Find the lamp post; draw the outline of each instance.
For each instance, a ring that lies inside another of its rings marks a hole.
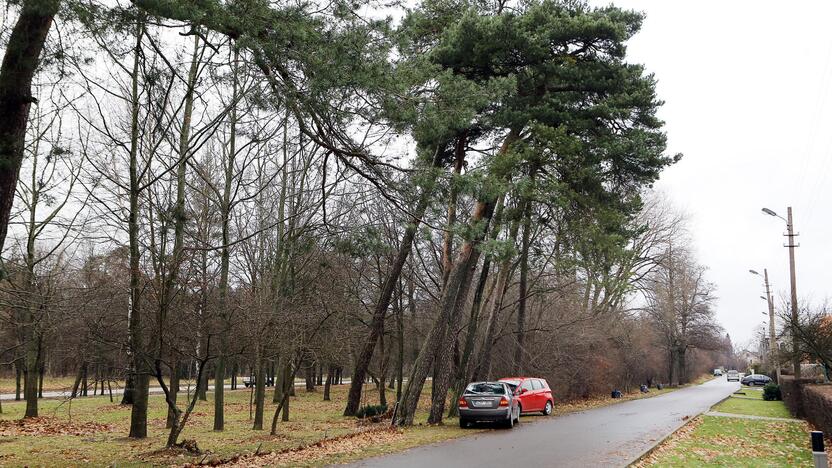
[[[764,274],[762,275],[754,270],[749,270],[749,272],[755,275],[764,277],[764,281],[766,292],[766,297],[760,297],[766,301],[768,306],[769,324],[769,343],[772,362],[776,370],[776,379],[779,386],[781,379],[781,372],[779,362],[779,358],[777,354],[778,349],[775,336],[775,321],[773,300],[771,296],[770,287],[768,278],[767,269],[764,269]]]
[[[801,378],[801,371],[800,366],[801,360],[800,356],[796,330],[798,318],[795,263],[795,256],[794,249],[796,246],[794,240],[795,235],[793,229],[792,207],[787,207],[787,218],[783,218],[773,211],[767,208],[763,208],[762,212],[768,215],[777,217],[786,222],[788,242],[786,246],[789,250],[790,272],[791,294],[791,334],[793,350],[793,357],[794,375],[795,379]]]

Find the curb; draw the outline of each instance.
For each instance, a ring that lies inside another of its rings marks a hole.
[[[664,436],[652,446],[644,451],[635,458],[626,464],[625,466],[630,467],[637,463],[652,453],[661,445],[680,430],[689,424],[695,419],[707,412],[711,408],[720,404],[730,398],[733,393],[715,403],[708,409],[690,417],[683,424]]]

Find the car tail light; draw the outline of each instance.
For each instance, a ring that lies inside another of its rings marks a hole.
[[[458,406],[463,408],[468,407],[468,403],[467,402],[464,398],[460,398],[458,401]]]
[[[508,406],[509,402],[508,401],[505,397],[502,397],[499,403],[500,408],[501,407],[505,407]]]

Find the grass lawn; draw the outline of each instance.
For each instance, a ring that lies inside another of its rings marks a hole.
[[[751,415],[782,418],[791,418],[791,415],[783,402],[779,401],[765,401],[761,399],[752,399],[752,397],[745,397],[731,396],[730,398],[712,408],[713,411],[744,415]]]
[[[751,467],[764,466],[778,467],[813,466],[809,440],[810,427],[806,422],[796,419],[792,421],[758,420],[703,415],[698,417],[678,431],[644,459],[634,465],[640,467],[650,466],[663,467],[713,466]],[[784,418],[792,418],[782,401],[762,401],[762,390],[742,388],[743,394],[736,394],[712,408],[713,411],[732,414]]]
[[[270,464],[300,466],[314,466],[357,459],[466,435],[477,430],[460,430],[453,419],[443,426],[416,425],[413,429],[388,431],[385,424],[361,424],[355,419],[341,416],[346,399],[347,386],[333,387],[331,402],[323,402],[321,392],[308,393],[300,388],[290,403],[290,422],[279,422],[279,434],[271,437],[267,431],[252,431],[249,415],[250,390],[226,391],[226,431],[212,432],[213,410],[212,394],[208,393],[208,401],[199,403],[180,439],[194,439],[205,453],[197,456],[177,452],[159,451],[164,445],[167,433],[164,427],[166,408],[162,396],[151,396],[148,418],[149,438],[139,441],[128,439],[130,407],[123,407],[104,398],[81,398],[68,402],[61,400],[40,400],[41,420],[22,426],[9,422],[0,424],[0,466],[53,466],[84,465],[99,466],[117,464],[121,466],[196,462],[230,458],[239,454],[282,452],[349,436],[349,443],[328,443],[286,455],[287,461],[276,458]],[[19,420],[25,407],[24,402],[7,402],[3,404],[2,420]],[[268,393],[265,426],[269,426],[274,408]],[[378,393],[370,389],[367,403],[374,403]],[[421,422],[428,416],[425,411],[416,419]],[[423,407],[430,403],[427,391]]]
[[[637,466],[674,467],[707,466],[756,467],[784,467],[813,466],[811,451],[808,442],[809,427],[805,422],[798,420],[791,422],[756,420],[708,416],[700,416],[679,431],[667,442],[642,461]]]

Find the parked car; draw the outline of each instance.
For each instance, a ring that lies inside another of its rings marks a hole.
[[[729,370],[727,373],[727,381],[740,381],[740,376],[737,370]]]
[[[256,377],[253,375],[241,378],[243,383],[246,388],[256,385]],[[267,377],[265,382],[265,386],[274,386],[274,377]]]
[[[475,382],[468,384],[458,401],[459,417],[459,424],[461,428],[467,428],[470,424],[481,421],[498,422],[509,428],[519,421],[520,411],[519,400],[509,385],[503,382]]]
[[[541,378],[521,377],[500,378],[500,381],[506,383],[518,397],[521,413],[541,412],[543,414],[548,416],[552,413],[554,404],[554,399],[550,388],[546,380]]]
[[[766,384],[771,382],[772,380],[771,378],[765,375],[757,374],[750,374],[742,378],[741,382],[743,385],[752,386],[758,385],[763,386]]]
[[[716,377],[722,376],[723,374],[722,369],[716,368],[718,369],[714,369],[713,374]]]

